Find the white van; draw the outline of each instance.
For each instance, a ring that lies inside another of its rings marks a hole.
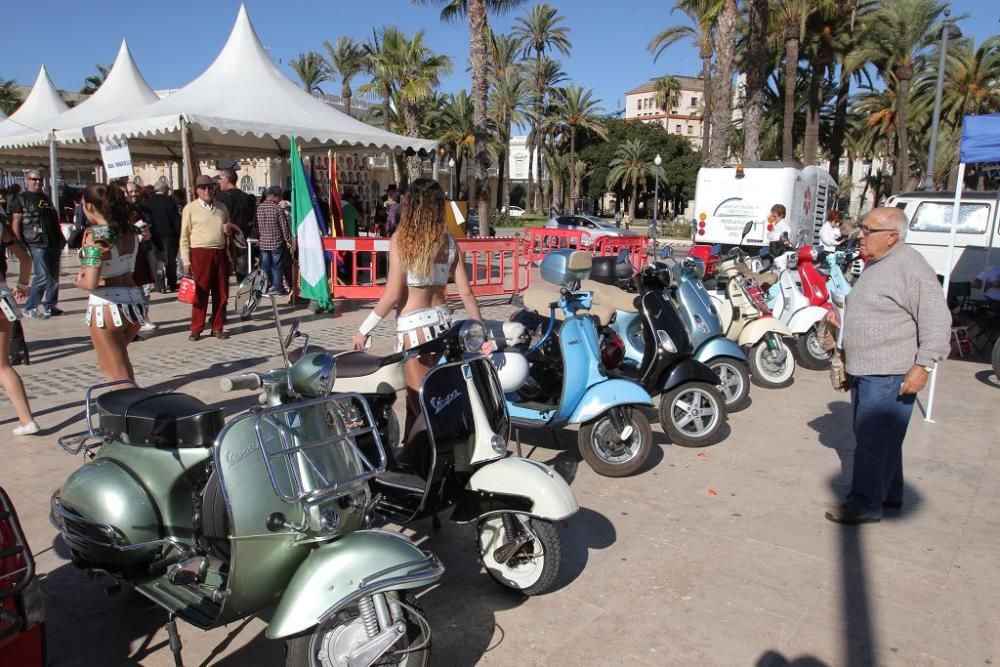
[[[998,224],[998,192],[962,192],[952,276],[952,282],[969,282],[981,273],[987,264],[1000,265],[1000,230]],[[889,197],[884,206],[894,206],[903,210],[909,222],[906,242],[919,250],[938,275],[943,276],[948,265],[950,228],[953,210],[954,192],[912,192]]]
[[[738,170],[730,167],[700,169],[697,178],[694,215],[695,221],[693,239],[696,244],[720,244],[731,247],[740,243],[742,230],[748,221],[754,225],[743,244],[749,246],[764,246],[768,216],[775,203],[786,207],[786,219],[791,229],[791,237],[800,245],[815,245],[819,243],[819,232],[829,210],[836,208],[838,189],[836,182],[825,169],[815,166],[808,166],[802,169],[782,163],[772,163],[771,166],[744,167],[740,178]]]

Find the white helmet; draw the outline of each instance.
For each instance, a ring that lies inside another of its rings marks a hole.
[[[505,394],[515,391],[523,385],[528,376],[528,363],[524,356],[516,352],[496,352],[491,355],[491,359],[497,370],[502,389]]]

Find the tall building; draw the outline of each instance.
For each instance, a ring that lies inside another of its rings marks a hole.
[[[677,104],[668,109],[664,109],[656,104],[656,79],[652,79],[625,94],[625,119],[659,123],[670,133],[683,136],[688,139],[694,148],[700,149],[703,135],[704,89],[701,77],[674,76],[682,85],[676,100]]]

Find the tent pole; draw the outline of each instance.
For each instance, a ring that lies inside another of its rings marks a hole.
[[[62,218],[60,209],[58,185],[58,168],[56,147],[54,130],[51,130],[49,137],[50,187],[50,196],[52,204],[61,223]]]
[[[190,152],[188,142],[187,125],[185,119],[181,116],[180,123],[182,150],[182,167],[183,171],[182,178],[183,186],[185,190],[185,196],[188,202],[192,201],[192,195],[190,177]]]
[[[949,239],[949,250],[943,283],[943,288],[946,300],[948,294],[954,260],[956,239],[960,216],[960,207],[966,166],[964,162],[959,164],[954,200]],[[924,421],[933,423],[933,407],[937,376],[938,364],[935,365],[931,375],[928,402]]]

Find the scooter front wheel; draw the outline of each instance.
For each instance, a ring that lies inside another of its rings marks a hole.
[[[727,421],[725,402],[719,391],[708,383],[696,382],[689,382],[676,387],[661,396],[659,411],[660,423],[667,435],[674,444],[691,447],[709,446],[718,442],[722,439]]]
[[[804,367],[811,370],[825,370],[829,368],[830,364],[830,355],[821,345],[817,336],[817,329],[814,325],[808,332],[799,336],[796,341],[796,347],[798,354],[799,363]]]
[[[338,613],[313,628],[286,641],[285,667],[348,667],[356,662],[351,659],[355,652],[370,640],[361,610],[361,602]],[[405,625],[405,632],[386,650],[377,664],[404,667],[425,667],[430,664],[430,628],[423,611],[413,593],[389,591],[385,593],[390,611],[397,624],[401,620]],[[391,626],[387,628],[378,628],[380,632],[394,632]],[[372,619],[377,627],[379,621]],[[365,598],[369,603],[372,598]]]
[[[623,477],[633,474],[643,467],[653,448],[652,431],[648,420],[640,407],[617,406],[603,413],[595,419],[581,426],[578,435],[578,443],[581,455],[594,471],[601,475],[611,477]],[[626,437],[621,436],[627,430]]]
[[[706,364],[720,377],[720,383],[717,387],[724,398],[727,411],[731,413],[743,410],[750,406],[749,390],[750,378],[746,363],[733,358],[723,357],[718,357],[710,360]]]
[[[560,534],[550,522],[514,513],[504,513],[481,520],[477,528],[480,556],[487,571],[494,580],[502,586],[516,590],[528,596],[542,595],[550,591],[555,584],[561,567],[562,552]]]
[[[795,365],[794,357],[790,348],[783,338],[777,337],[779,349],[773,350],[769,348],[767,336],[753,346],[748,356],[752,381],[759,386],[770,389],[775,389],[787,387],[792,383]]]

